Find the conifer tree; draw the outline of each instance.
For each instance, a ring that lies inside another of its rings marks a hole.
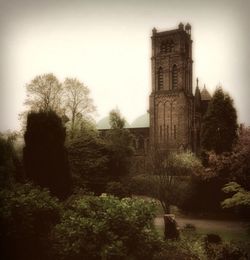
[[[233,144],[237,137],[237,115],[236,110],[234,107],[233,101],[229,94],[225,93],[221,87],[216,89],[216,90],[209,104],[208,109],[203,119],[202,127],[201,132],[201,143],[203,150],[211,151],[214,150],[218,154],[231,150]]]
[[[49,189],[51,193],[63,199],[69,195],[71,182],[68,163],[67,152],[64,146],[65,136],[65,128],[64,128],[60,117],[53,111],[41,111],[39,112],[32,112],[28,114],[27,122],[27,126],[24,138],[25,140],[25,145],[23,155],[25,171],[28,179],[38,185]]]

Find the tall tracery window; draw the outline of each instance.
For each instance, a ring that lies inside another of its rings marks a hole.
[[[160,126],[160,141],[162,141],[162,126]]]
[[[141,137],[139,137],[138,144],[138,149],[140,150],[144,149],[144,139]]]
[[[164,89],[163,88],[163,70],[161,66],[158,71],[158,90]]]
[[[175,89],[177,88],[178,74],[177,67],[175,64],[172,69],[172,88]]]
[[[176,125],[174,125],[174,139],[178,138],[177,137],[177,134]]]

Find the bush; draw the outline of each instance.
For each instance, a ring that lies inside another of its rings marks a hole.
[[[222,243],[218,244],[211,244],[207,247],[206,248],[206,254],[208,259],[223,260],[245,260],[249,259],[246,252],[238,246],[233,243]]]
[[[191,260],[206,259],[202,245],[202,242],[198,234],[194,233],[196,232],[191,233],[187,233],[182,231],[181,234],[180,239],[176,240],[166,240],[161,249],[158,253],[156,253],[153,259],[154,260],[181,260],[179,259]]]
[[[184,230],[190,232],[195,232],[196,230],[196,229],[195,225],[188,223],[184,226]]]
[[[223,242],[220,236],[216,234],[207,234],[204,239],[204,246],[206,254],[208,258],[208,259],[223,260],[240,260],[248,259],[245,251],[234,243],[223,243]]]
[[[146,175],[137,175],[130,178],[127,182],[128,187],[132,194],[137,195],[143,195],[153,197],[155,196],[155,192],[153,192],[152,187],[156,186],[155,185],[155,180],[151,177],[153,176],[148,175],[144,174]]]
[[[3,188],[10,187],[13,182],[14,182],[15,172],[15,155],[14,148],[12,142],[8,139],[3,138],[0,132],[0,188]]]
[[[129,197],[130,195],[129,189],[126,187],[125,186],[125,185],[120,182],[111,182],[107,183],[106,189],[106,193],[112,195],[113,195],[120,198]]]
[[[63,215],[61,223],[54,228],[52,238],[53,239],[55,256],[61,259],[69,260],[88,259],[99,259],[105,256],[109,259],[124,259],[128,256],[135,257],[135,259],[151,259],[153,255],[159,248],[160,240],[153,226],[154,212],[154,204],[141,200],[128,198],[120,200],[112,196],[103,196],[98,197],[94,196],[87,196],[78,198],[69,205]]]
[[[204,239],[205,244],[212,244],[210,243],[215,244],[220,244],[222,241],[221,237],[219,235],[215,234],[210,233],[212,234],[207,234]]]
[[[15,185],[12,190],[4,190],[0,192],[0,213],[1,245],[2,249],[1,250],[3,259],[49,259],[50,246],[48,239],[52,226],[56,224],[59,220],[60,214],[60,208],[57,198],[51,197],[48,191],[36,188],[30,184],[26,184],[24,185]]]

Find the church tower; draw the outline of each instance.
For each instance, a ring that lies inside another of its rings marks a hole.
[[[190,24],[184,25],[180,23],[178,28],[174,30],[159,32],[154,28],[152,32],[152,55],[151,59],[152,69],[152,91],[150,97],[150,143],[153,147],[157,147],[162,150],[177,151],[183,149],[193,150],[194,112],[194,99],[192,91],[192,49],[191,28]]]

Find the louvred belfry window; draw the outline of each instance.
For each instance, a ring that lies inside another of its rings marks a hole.
[[[177,67],[178,66],[174,65],[172,71],[172,88],[175,89],[177,88],[178,80],[178,74]]]
[[[158,90],[164,89],[163,88],[163,71],[161,66],[158,71]]]

